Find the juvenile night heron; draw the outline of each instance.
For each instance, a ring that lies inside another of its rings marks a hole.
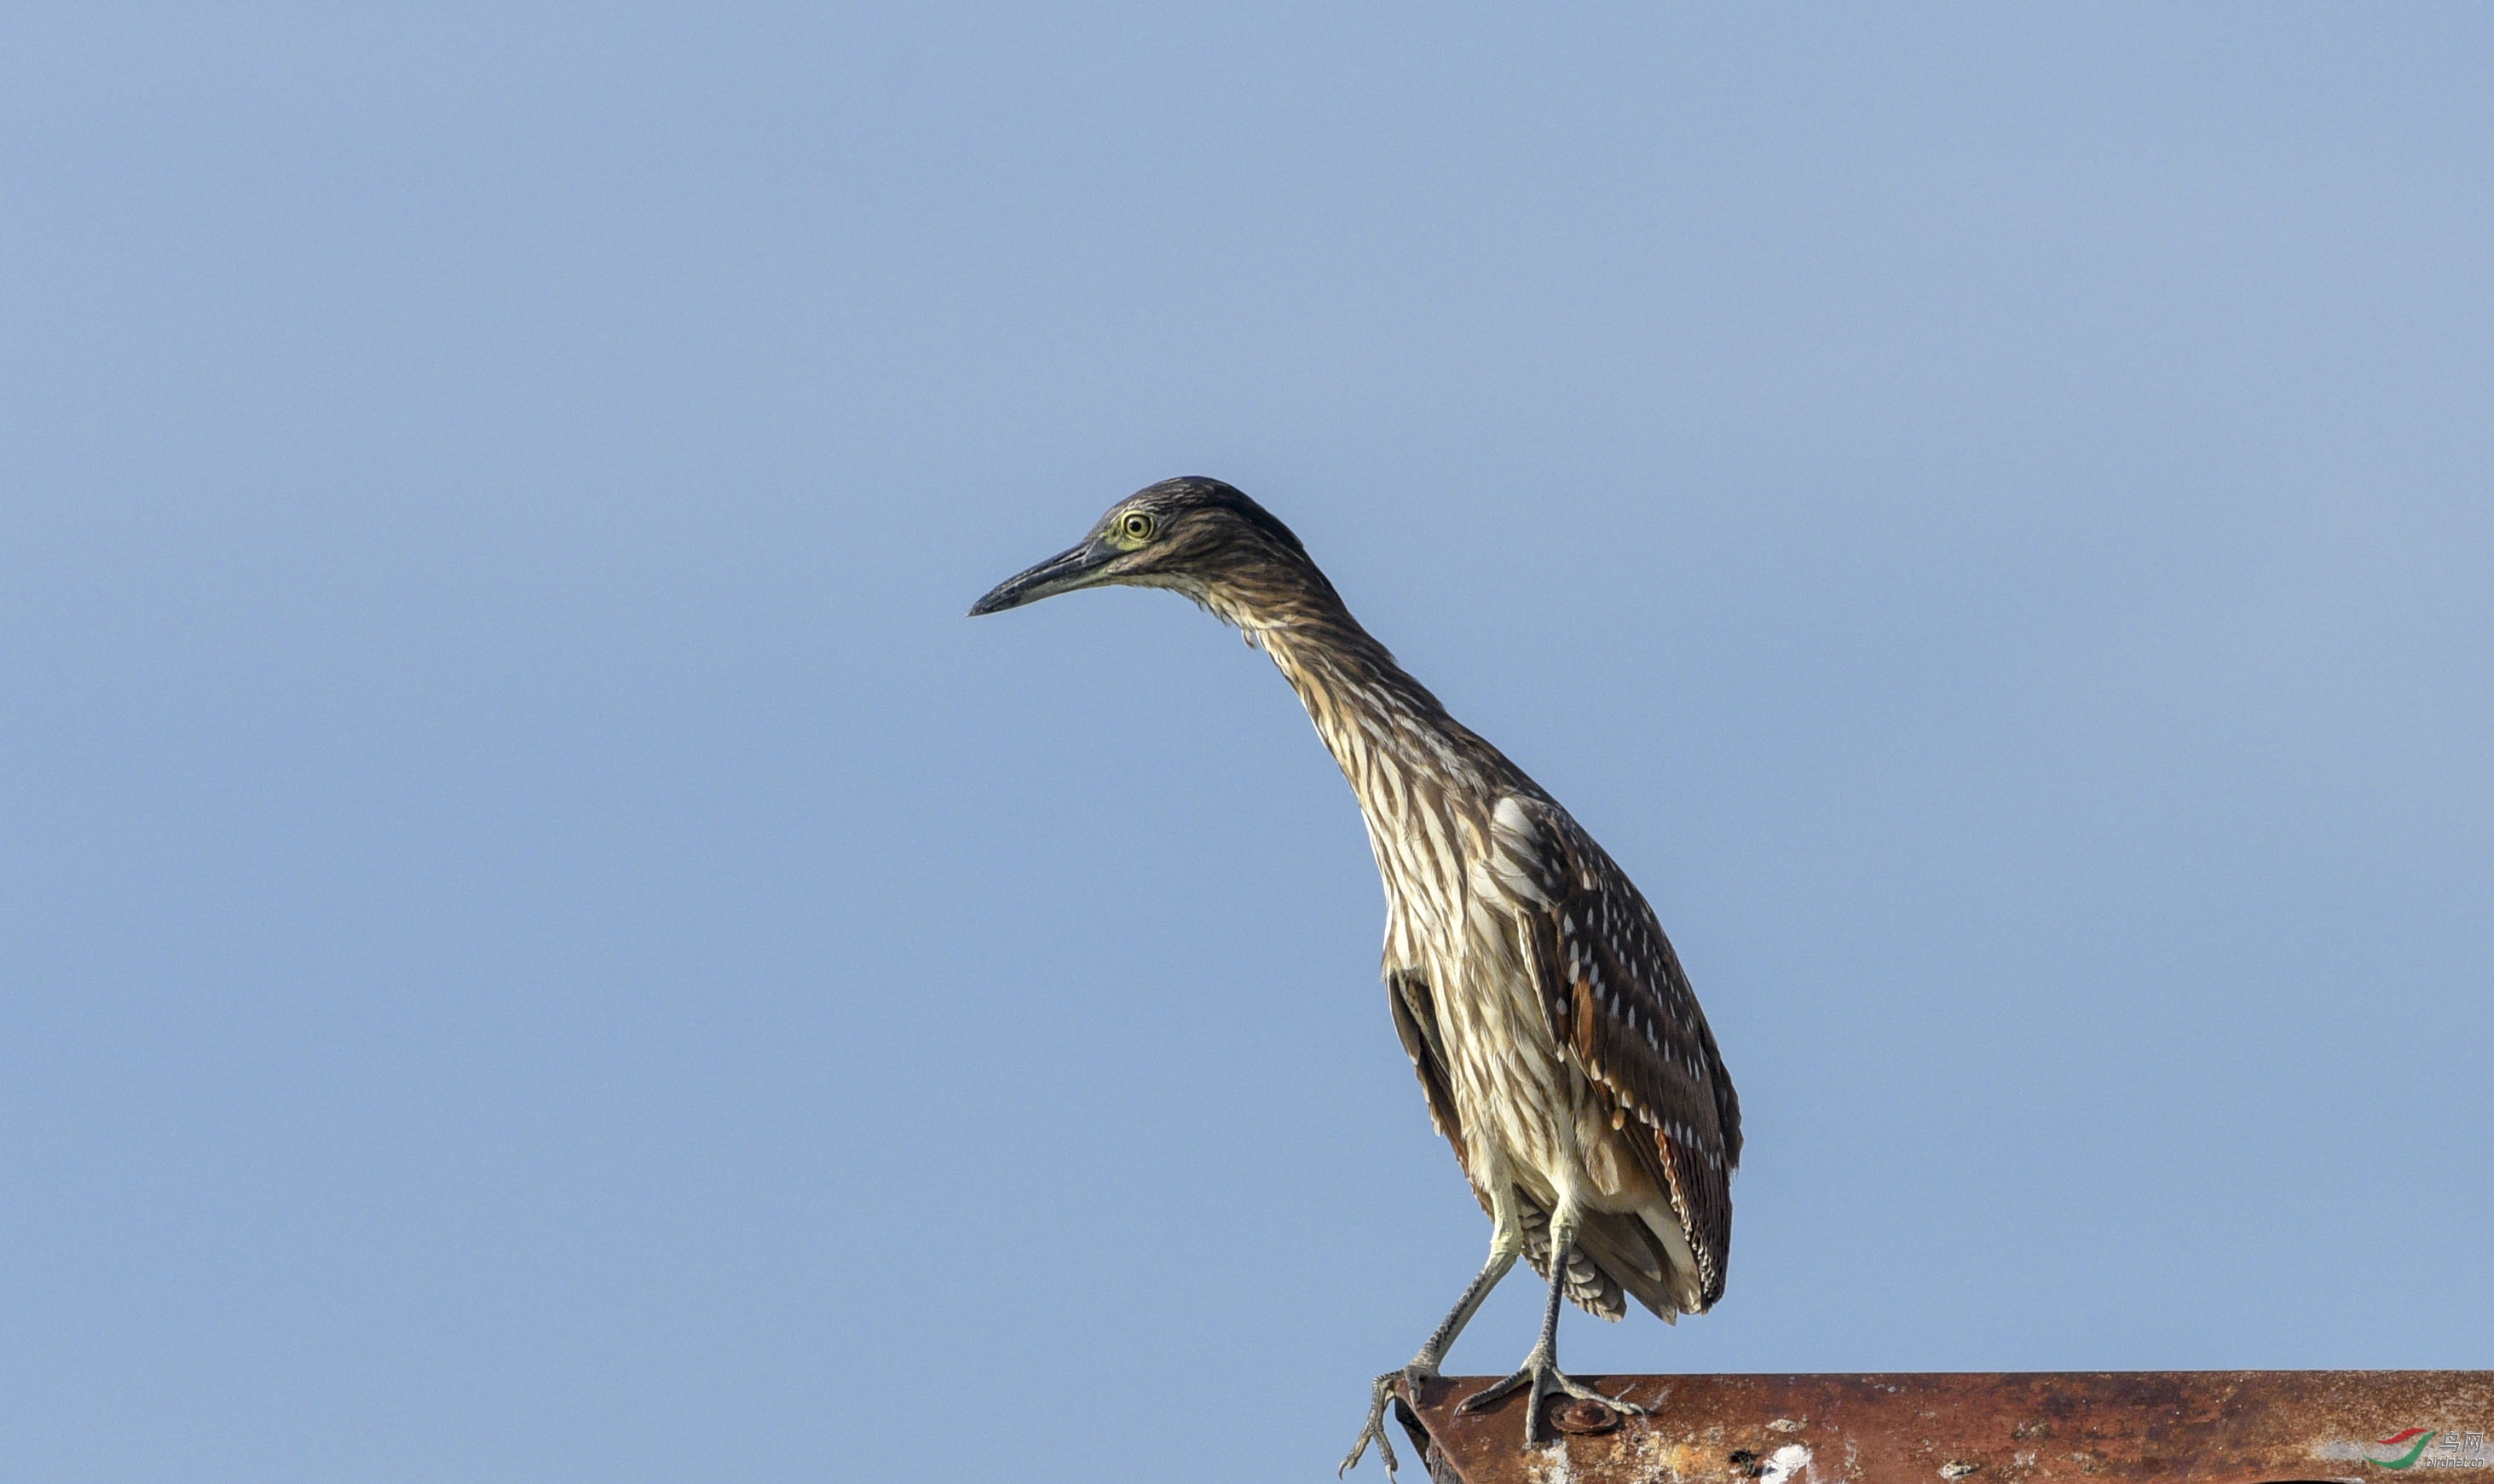
[[[975,617],[1078,589],[1117,583],[1175,589],[1237,628],[1274,659],[1354,791],[1388,902],[1384,962],[1390,1016],[1423,1088],[1431,1115],[1494,1225],[1487,1261],[1408,1365],[1376,1378],[1364,1428],[1342,1468],[1348,1471],[1374,1439],[1391,1473],[1397,1465],[1383,1423],[1395,1382],[1433,1379],[1450,1346],[1520,1253],[1550,1284],[1539,1338],[1518,1371],[1465,1401],[1472,1410],[1527,1386],[1526,1440],[1539,1441],[1542,1399],[1555,1392],[1639,1410],[1583,1386],[1558,1370],[1555,1343],[1562,1296],[1609,1320],[1623,1317],[1629,1296],[1667,1321],[1711,1308],[1723,1290],[1730,1227],[1728,1182],[1742,1147],[1737,1099],[1710,1030],[1671,945],[1640,892],[1561,805],[1493,746],[1451,717],[1353,619],[1295,535],[1232,486],[1197,476],[1157,483],[1115,504],[1079,545],[1010,579],[976,602]]]

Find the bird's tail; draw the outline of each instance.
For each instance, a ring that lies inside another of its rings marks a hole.
[[[1612,1322],[1625,1317],[1627,1297],[1631,1296],[1666,1322],[1674,1322],[1682,1307],[1674,1300],[1667,1275],[1667,1257],[1659,1252],[1636,1216],[1589,1212],[1584,1215],[1567,1263],[1566,1298],[1589,1313]],[[1547,1282],[1549,1275],[1549,1221],[1547,1213],[1527,1200],[1523,1210],[1526,1261]]]

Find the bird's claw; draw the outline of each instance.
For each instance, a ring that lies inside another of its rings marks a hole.
[[[1387,1470],[1389,1481],[1398,1477],[1399,1464],[1384,1427],[1385,1410],[1393,1400],[1397,1384],[1401,1383],[1416,1399],[1422,1381],[1439,1378],[1436,1369],[1414,1363],[1381,1375],[1373,1381],[1372,1402],[1363,1428],[1351,1451],[1338,1468],[1337,1476],[1342,1477],[1358,1463],[1372,1439],[1377,1443],[1381,1459]]]
[[[1553,1356],[1536,1348],[1518,1371],[1463,1400],[1456,1410],[1467,1413],[1482,1410],[1520,1387],[1530,1387],[1526,1423],[1526,1440],[1529,1445],[1542,1442],[1541,1415],[1543,1399],[1555,1394],[1600,1404],[1623,1415],[1644,1415],[1646,1408],[1597,1391],[1560,1372]]]

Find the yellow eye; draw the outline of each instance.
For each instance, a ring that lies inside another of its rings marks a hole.
[[[1154,517],[1147,511],[1138,509],[1126,512],[1117,522],[1116,532],[1121,539],[1120,543],[1131,548],[1141,544],[1151,538],[1157,529]]]

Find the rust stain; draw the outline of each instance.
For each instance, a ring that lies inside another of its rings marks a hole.
[[[1452,1404],[1487,1383],[1485,1378],[1441,1378],[1397,1408],[1436,1484],[1891,1484],[1896,1481],[2016,1484],[2153,1480],[2168,1484],[2305,1484],[2309,1481],[2415,1479],[2423,1484],[2494,1484],[2494,1372],[2187,1372],[1618,1377],[1595,1381],[1599,1389],[1650,1408],[1643,1416],[1564,1397],[1543,1403],[1554,1441],[1535,1449],[1523,1444],[1523,1396],[1513,1394],[1479,1414],[1457,1414]]]

